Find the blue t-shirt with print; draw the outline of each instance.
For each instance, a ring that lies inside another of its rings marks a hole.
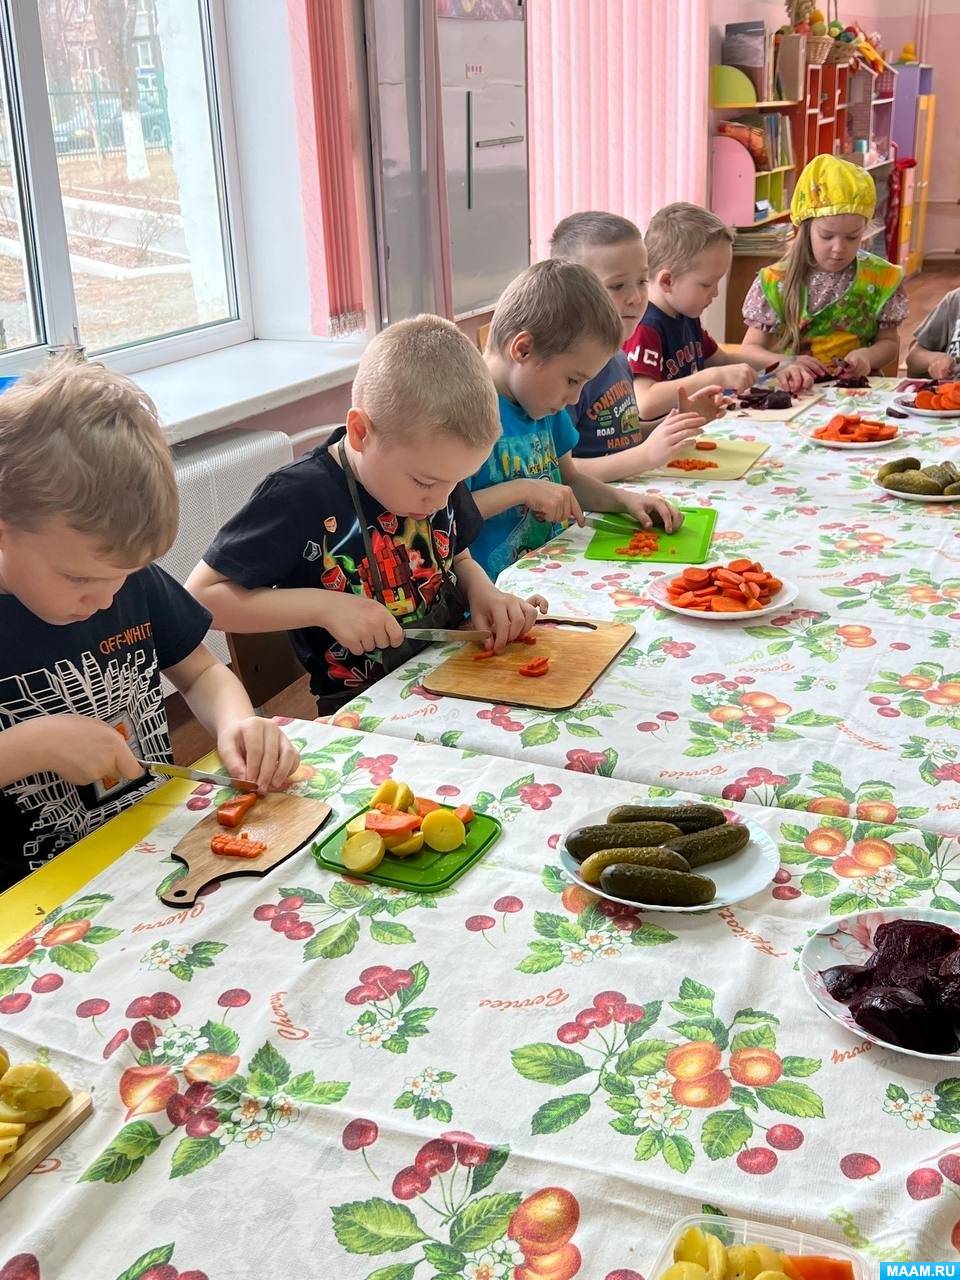
[[[633,378],[626,354],[621,351],[615,354],[594,378],[585,383],[578,404],[570,408],[569,412],[580,437],[573,451],[575,457],[602,457],[640,444],[645,436],[634,391]]]
[[[573,450],[580,439],[568,413],[564,411],[533,420],[519,404],[500,395],[499,402],[502,433],[485,464],[467,483],[474,492],[505,482],[518,479],[543,479],[562,484],[558,459]],[[482,529],[470,546],[471,555],[482,565],[492,580],[527,551],[539,548],[562,530],[563,525],[540,521],[526,506],[516,506],[485,520]]]

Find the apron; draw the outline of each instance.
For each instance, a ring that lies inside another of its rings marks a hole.
[[[825,363],[842,358],[853,350],[872,345],[878,334],[880,313],[901,282],[902,269],[877,256],[862,252],[857,255],[854,278],[845,293],[813,314],[809,314],[805,288],[801,349]],[[781,288],[785,270],[782,263],[760,269],[760,281],[764,296],[779,320],[783,319]]]
[[[455,578],[447,569],[445,562],[437,550],[433,527],[430,522],[431,547],[442,578],[441,586],[433,602],[425,614],[411,620],[411,626],[435,629],[454,629],[460,625],[467,611],[466,597]],[[382,577],[374,553],[355,478],[346,455],[342,440],[338,446],[338,458],[346,479],[349,494],[361,533],[370,574],[374,598],[388,609]],[[432,642],[406,640],[400,645],[371,653],[378,658],[385,674],[392,672],[407,662]],[[348,691],[317,695],[316,701],[320,715],[331,713],[359,694],[361,690]]]

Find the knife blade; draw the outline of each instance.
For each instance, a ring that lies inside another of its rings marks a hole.
[[[440,642],[466,643],[470,642],[483,643],[489,638],[489,633],[478,630],[444,629],[436,628],[404,628],[404,635],[416,639]]]
[[[228,788],[243,792],[254,792],[258,790],[256,783],[232,778],[225,774],[207,772],[159,762],[153,762],[137,759],[137,763],[147,770],[165,777],[207,783],[223,788]]]

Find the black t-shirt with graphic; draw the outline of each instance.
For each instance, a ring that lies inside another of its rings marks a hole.
[[[160,673],[185,659],[201,643],[209,627],[210,613],[155,564],[130,575],[109,606],[85,621],[61,626],[44,622],[11,595],[0,595],[0,731],[37,716],[71,714],[96,718],[119,729],[138,758],[170,762],[170,745]],[[12,783],[0,790],[0,889],[7,887],[132,804],[146,790],[155,785],[151,780],[111,780],[79,787],[48,771]]]
[[[203,558],[211,568],[245,589],[268,587],[323,589],[375,597],[363,539],[343,471],[329,452],[346,434],[340,427],[326,444],[270,475],[260,484],[244,507],[224,526]],[[449,573],[455,556],[468,548],[481,528],[482,519],[467,487],[458,482],[444,507],[428,521],[391,514],[357,482],[359,498],[390,611],[402,625],[415,625],[433,604],[442,585],[441,560]],[[383,666],[375,655],[354,656],[321,627],[290,631],[294,649],[311,676],[311,688],[316,696],[355,694],[382,676]]]

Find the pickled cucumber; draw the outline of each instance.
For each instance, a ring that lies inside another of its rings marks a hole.
[[[600,850],[586,858],[580,868],[581,878],[589,885],[599,885],[602,871],[607,867],[617,863],[663,868],[678,871],[687,872],[691,869],[686,858],[666,847],[632,848],[615,847]]]
[[[893,459],[881,466],[877,474],[877,480],[882,483],[888,476],[901,472],[920,469],[922,464],[919,459],[912,457]]]
[[[944,490],[947,485],[952,483],[956,480],[947,469],[946,467],[940,464],[932,464],[921,469],[921,473],[933,480],[938,486],[941,492]]]
[[[919,470],[902,471],[887,477],[883,482],[883,486],[891,491],[934,496],[942,493],[941,485]]]
[[[623,805],[616,807],[609,812],[607,821],[614,824],[629,823],[669,822],[684,832],[698,831],[721,825],[726,821],[724,814],[719,808],[708,804],[692,804],[688,805],[664,806]]]
[[[960,469],[952,462],[948,460],[943,462],[941,465],[944,471],[948,474],[950,483],[955,483],[960,482]]]
[[[566,850],[579,862],[600,850],[617,847],[632,848],[662,846],[681,834],[680,828],[674,824],[662,821],[595,825],[580,828],[570,833],[565,840]]]
[[[707,905],[716,895],[716,885],[708,877],[666,869],[620,863],[616,863],[602,870],[600,884],[604,892],[616,897],[647,904],[687,907]]]
[[[960,493],[960,482],[955,482],[947,486],[944,490],[944,495],[954,496]]]
[[[667,842],[667,848],[683,856],[692,869],[709,863],[722,861],[741,851],[749,842],[750,838],[749,830],[743,823],[727,823],[723,826],[686,834]]]

